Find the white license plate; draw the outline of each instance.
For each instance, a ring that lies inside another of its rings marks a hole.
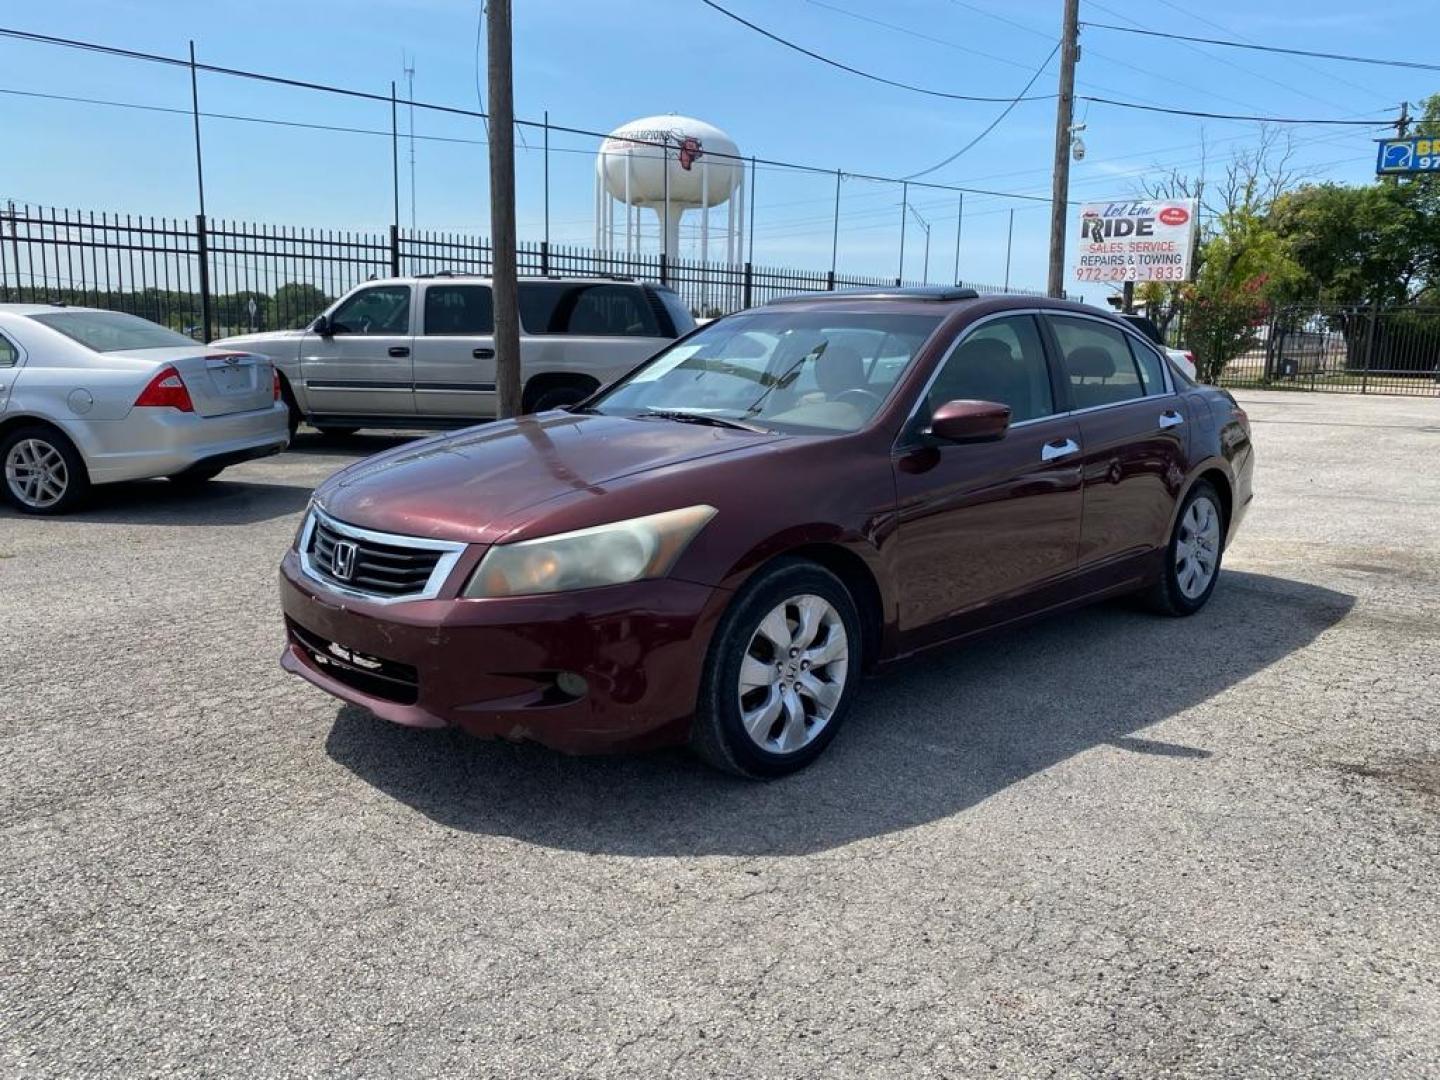
[[[211,377],[217,388],[223,393],[243,392],[250,388],[251,378],[251,368],[247,365],[227,365],[211,368]]]

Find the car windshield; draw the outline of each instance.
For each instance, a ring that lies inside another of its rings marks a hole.
[[[179,346],[196,346],[193,339],[136,316],[118,312],[90,311],[65,311],[32,315],[32,319],[99,353]]]
[[[630,416],[657,414],[733,422],[795,433],[839,433],[857,431],[875,414],[919,349],[940,323],[939,316],[842,312],[800,312],[762,308],[721,319],[666,350],[596,399],[587,411]]]

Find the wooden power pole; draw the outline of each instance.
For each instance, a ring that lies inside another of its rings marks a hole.
[[[492,275],[498,416],[502,419],[519,415],[521,408],[520,332],[517,296],[517,240],[515,192],[511,14],[511,0],[487,0],[487,28],[488,88],[491,120],[489,153],[491,204]]]
[[[1061,60],[1056,115],[1047,293],[1053,297],[1063,296],[1065,280],[1065,252],[1070,158],[1073,118],[1075,66],[1078,52],[1078,16],[1079,0],[1065,0],[1061,45]]]

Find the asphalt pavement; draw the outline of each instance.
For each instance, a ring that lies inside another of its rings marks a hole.
[[[289,454],[236,468],[196,495],[157,481],[102,491],[90,510],[58,521],[0,515],[0,1076],[732,1077],[1440,1077],[1440,400],[1246,392],[1259,458],[1256,501],[1209,608],[1191,620],[1165,620],[1113,603],[915,661],[866,686],[844,732],[814,769],[778,783],[756,784],[713,773],[681,751],[592,759],[386,725],[280,672],[275,570],[314,484],[348,461],[396,442],[380,435],[330,441],[305,433]]]

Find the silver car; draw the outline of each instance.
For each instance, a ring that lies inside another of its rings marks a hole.
[[[266,357],[208,346],[141,318],[119,312],[41,304],[0,304],[0,459],[5,497],[23,513],[52,514],[75,508],[92,485],[162,476],[183,483],[206,482],[230,464],[282,451],[288,443],[287,412],[272,363]]]
[[[303,418],[323,432],[343,434],[362,428],[440,428],[461,426],[496,416],[496,364],[490,279],[441,273],[366,282],[339,299],[305,328],[231,337],[214,343],[269,355],[281,372],[282,392],[291,409],[292,431]],[[521,278],[518,288],[523,411],[538,412],[578,402],[627,372],[696,325],[679,296],[665,286],[631,279],[589,278]]]

